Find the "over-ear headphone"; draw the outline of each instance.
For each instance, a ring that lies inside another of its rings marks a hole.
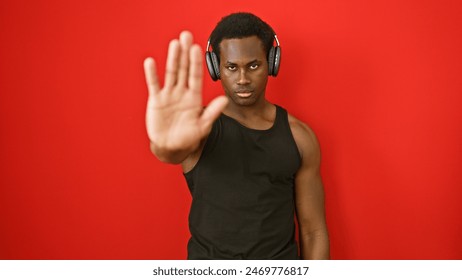
[[[268,75],[276,77],[279,71],[280,65],[281,54],[281,50],[279,42],[275,33],[274,38],[275,43],[276,41],[276,46],[272,46],[268,54]],[[215,53],[216,52],[210,51],[211,42],[209,37],[205,54],[206,62],[208,71],[213,81],[220,79],[219,59]]]

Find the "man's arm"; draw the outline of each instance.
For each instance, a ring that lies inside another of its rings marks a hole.
[[[215,98],[204,110],[202,103],[202,82],[203,78],[202,57],[201,47],[192,43],[193,39],[190,32],[183,31],[178,39],[172,40],[169,46],[164,84],[164,88],[160,88],[156,71],[156,65],[153,58],[146,58],[144,62],[145,77],[149,93],[146,112],[146,127],[151,150],[161,161],[177,164],[182,162],[190,155],[198,150],[201,146],[201,141],[209,134],[213,121],[217,118],[228,102],[227,98],[223,96]]]
[[[295,196],[296,210],[299,226],[299,231],[301,254],[302,259],[330,259],[328,232],[325,219],[324,198],[324,193],[323,186],[320,174],[320,151],[318,142],[314,133],[309,127],[292,117],[289,118],[290,125],[296,142],[302,157],[302,163],[300,168],[296,175],[295,182]]]

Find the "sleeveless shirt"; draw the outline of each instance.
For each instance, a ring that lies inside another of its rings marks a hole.
[[[199,160],[192,170],[184,174],[192,197],[192,202],[189,217],[189,226],[191,237],[188,243],[188,259],[298,259],[298,247],[295,240],[294,201],[294,184],[295,174],[301,165],[301,158],[289,126],[287,110],[276,105],[276,117],[272,127],[266,130],[258,130],[247,128],[232,118],[223,114],[215,121],[206,142]]]

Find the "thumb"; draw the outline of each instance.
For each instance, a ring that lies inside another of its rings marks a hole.
[[[228,98],[225,96],[219,96],[212,100],[209,104],[205,109],[200,117],[199,122],[201,132],[205,135],[205,134],[209,133],[210,130],[213,123],[228,104]]]

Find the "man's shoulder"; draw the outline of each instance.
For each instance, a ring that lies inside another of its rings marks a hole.
[[[311,138],[313,137],[316,138],[316,136],[314,132],[309,125],[295,117],[289,113],[288,114],[288,120],[290,128],[291,128],[292,132],[296,132],[300,136],[304,138],[306,137]]]
[[[292,115],[288,113],[288,119],[289,125],[295,141],[303,157],[309,154],[315,153],[319,153],[319,143],[315,133],[310,126]]]

